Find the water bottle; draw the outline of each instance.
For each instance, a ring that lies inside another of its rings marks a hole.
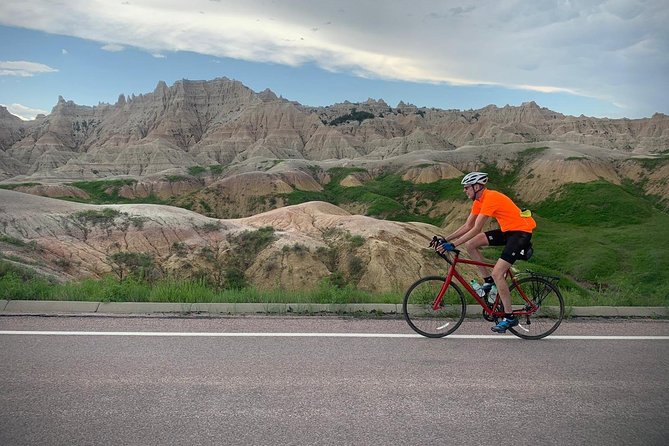
[[[485,292],[479,283],[475,280],[472,280],[471,279],[470,284],[475,291],[478,295],[478,296],[483,297],[485,293]]]
[[[490,304],[494,303],[495,300],[498,293],[497,287],[494,285],[493,285],[488,295],[487,299]]]

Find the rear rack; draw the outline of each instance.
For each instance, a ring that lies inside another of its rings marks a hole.
[[[534,281],[529,291],[533,297],[532,299],[536,305],[540,306],[544,300],[552,290],[546,283],[547,282],[551,284],[553,286],[557,286],[557,284],[560,279],[559,277],[536,272],[528,270],[521,274],[525,277],[533,277],[541,279],[546,282],[540,282]]]
[[[537,277],[545,280],[549,282],[554,285],[557,285],[560,279],[558,276],[555,276],[537,272],[529,270],[527,270],[523,272],[518,275],[523,276]]]

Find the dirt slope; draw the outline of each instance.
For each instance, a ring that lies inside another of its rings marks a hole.
[[[159,274],[183,277],[199,277],[205,274],[223,280],[229,259],[236,255],[235,237],[244,232],[270,226],[274,227],[276,240],[260,252],[254,253],[245,273],[249,281],[258,287],[297,289],[310,288],[326,277],[337,274],[360,288],[375,291],[401,290],[422,275],[440,273],[444,263],[424,249],[428,239],[440,229],[420,223],[398,223],[353,215],[335,206],[320,201],[278,209],[251,217],[231,220],[212,219],[184,209],[158,205],[117,205],[99,206],[74,203],[0,189],[0,252],[3,258],[52,275],[62,280],[101,276],[119,270],[109,256],[119,252],[145,253],[154,259]]]

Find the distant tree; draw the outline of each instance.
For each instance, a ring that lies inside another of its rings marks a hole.
[[[117,276],[120,283],[129,276],[133,275],[141,279],[145,279],[149,278],[154,266],[154,260],[152,256],[146,253],[126,252],[118,252],[106,257],[110,263],[113,271]]]
[[[336,118],[331,121],[328,125],[335,126],[344,123],[348,121],[356,121],[361,122],[367,119],[371,119],[375,117],[375,115],[369,112],[361,111],[357,111],[354,107],[350,113]]]

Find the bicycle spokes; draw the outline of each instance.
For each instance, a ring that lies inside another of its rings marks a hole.
[[[405,296],[403,304],[403,311],[408,324],[419,334],[429,337],[443,337],[453,332],[458,328],[465,316],[465,302],[463,293],[455,284],[451,284],[440,297],[445,281],[444,277],[431,276],[419,280],[410,287]]]
[[[535,275],[523,278],[514,283],[510,290],[513,307],[515,312],[520,313],[519,318],[524,322],[509,330],[514,334],[525,339],[540,339],[554,332],[560,324],[564,315],[564,303],[558,288],[548,280]]]
[[[448,322],[443,325],[437,327],[437,330],[442,330],[448,327],[451,323],[452,322]]]

